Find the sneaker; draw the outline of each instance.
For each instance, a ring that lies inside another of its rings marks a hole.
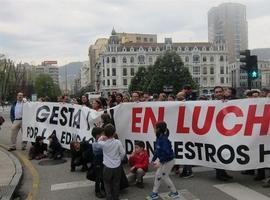
[[[188,173],[184,176],[182,177],[186,179],[194,177],[193,173]]]
[[[179,198],[180,197],[178,192],[177,191],[175,192],[171,192],[167,195],[170,197],[174,199]]]
[[[106,196],[100,192],[96,192],[96,194],[95,194],[97,198],[105,198]]]
[[[8,151],[15,151],[16,149],[16,147],[12,147],[8,148]]]
[[[149,196],[146,197],[146,200],[155,200],[159,198],[159,197],[158,193],[156,193],[152,192]]]

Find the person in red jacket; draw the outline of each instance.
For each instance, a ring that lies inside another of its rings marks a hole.
[[[135,150],[131,155],[129,158],[129,163],[131,167],[130,169],[130,173],[128,175],[128,180],[130,184],[136,180],[136,185],[138,188],[142,188],[144,187],[143,182],[143,177],[147,171],[148,169],[149,161],[149,157],[147,151],[145,150],[145,146],[144,142],[140,141],[136,141],[135,144]]]

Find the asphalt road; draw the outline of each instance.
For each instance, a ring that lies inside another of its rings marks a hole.
[[[40,161],[32,160],[34,161],[29,162],[31,166],[28,165],[24,167],[24,175],[21,186],[17,194],[17,199],[25,199],[36,186],[36,199],[45,200],[60,200],[73,199],[84,200],[95,199],[94,188],[94,183],[85,179],[85,173],[78,171],[71,173],[70,170],[70,158],[66,158],[67,162],[59,165],[49,166],[43,166],[39,164]],[[234,177],[232,181],[228,182],[222,182],[215,179],[215,172],[213,169],[201,167],[194,167],[194,177],[189,179],[180,178],[173,173],[171,177],[177,188],[180,192],[183,200],[233,200],[237,199],[242,200],[270,200],[270,189],[266,189],[262,187],[263,182],[259,181],[259,182],[253,180],[254,176],[249,176],[241,175],[240,172],[228,172]],[[145,184],[145,189],[139,189],[133,186],[130,187],[121,192],[121,199],[138,200],[143,200],[152,191],[154,173],[151,169],[144,180]],[[9,145],[10,129],[11,124],[8,118],[8,109],[3,113],[7,120],[0,132],[0,144]],[[161,199],[167,199],[161,196],[166,195],[168,191],[164,184],[161,185],[160,192]],[[25,158],[27,158],[27,151],[23,151],[17,150],[17,154],[19,154]],[[36,170],[37,174],[33,174],[33,170]],[[20,140],[18,140],[18,145],[20,148]],[[37,184],[33,184],[33,180]],[[28,143],[28,150],[30,146]],[[270,174],[268,170],[267,175]],[[21,138],[20,134],[18,138]]]

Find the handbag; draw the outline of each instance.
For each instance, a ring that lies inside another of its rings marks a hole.
[[[1,115],[0,118],[0,127],[5,121],[5,120]]]

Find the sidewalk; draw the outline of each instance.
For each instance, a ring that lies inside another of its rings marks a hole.
[[[5,149],[0,146],[0,200],[10,200],[16,188],[19,183],[22,176],[22,166],[18,159],[11,153],[5,150]]]

